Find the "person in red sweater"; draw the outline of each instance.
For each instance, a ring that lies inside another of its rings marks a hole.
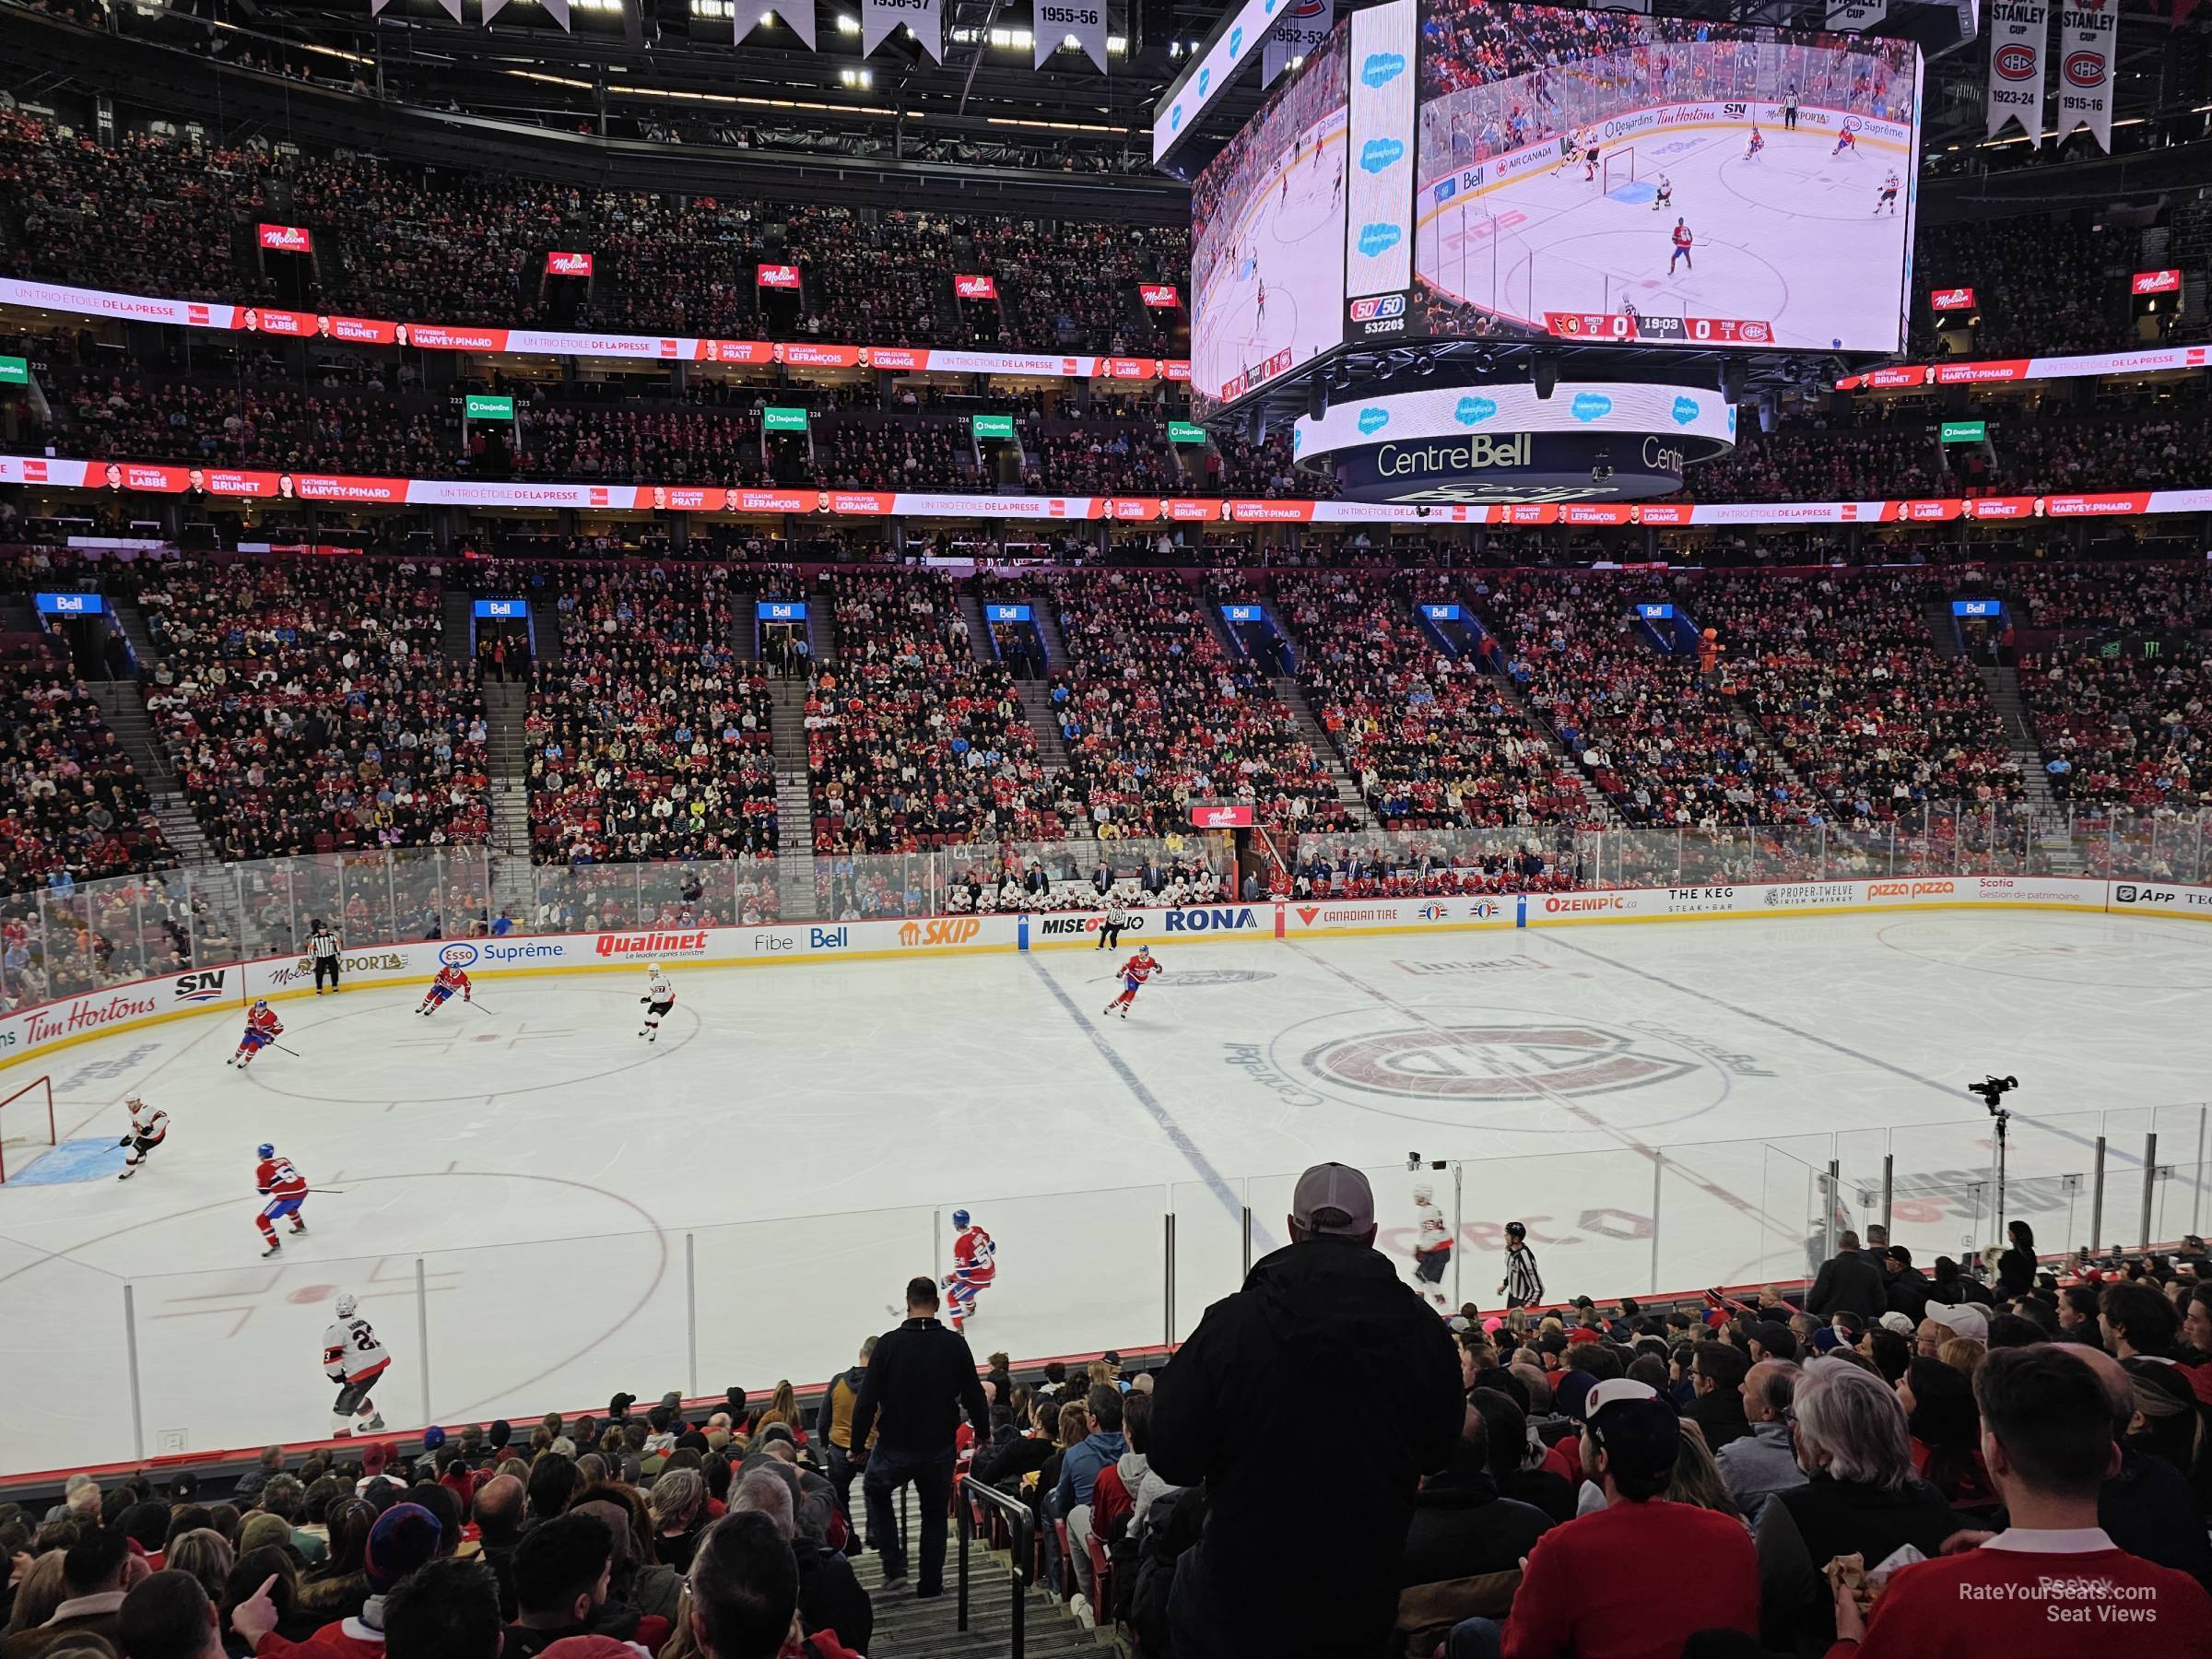
[[[2192,1577],[2120,1550],[2098,1524],[2099,1489],[2121,1464],[2106,1387],[2089,1365],[2061,1345],[1991,1351],[1974,1374],[1983,1460],[2007,1508],[2010,1527],[1973,1547],[1896,1571],[1865,1620],[1849,1590],[1837,1595],[1837,1640],[1828,1659],[1977,1659],[1992,1653],[2046,1659],[2089,1653],[2102,1659],[2212,1659],[2212,1597]]]
[[[1661,1499],[1672,1477],[1681,1438],[1678,1413],[1646,1384],[1628,1379],[1607,1379],[1591,1390],[1585,1402],[1581,1462],[1606,1494],[1606,1509],[1556,1526],[1537,1542],[1524,1563],[1524,1577],[1494,1651],[1515,1659],[1677,1659],[1691,1634],[1720,1629],[1757,1636],[1759,1576],[1752,1539],[1741,1522],[1715,1512]],[[1452,1658],[1484,1653],[1489,1632],[1469,1629],[1488,1621],[1469,1619],[1452,1632]]]
[[[276,1580],[271,1575],[252,1596],[232,1609],[231,1625],[257,1659],[384,1659],[385,1642],[382,1617],[386,1597],[404,1579],[436,1558],[441,1542],[441,1522],[427,1509],[414,1503],[396,1503],[379,1516],[370,1535],[363,1565],[370,1594],[359,1616],[325,1624],[298,1642],[275,1633],[278,1616],[269,1594]]]

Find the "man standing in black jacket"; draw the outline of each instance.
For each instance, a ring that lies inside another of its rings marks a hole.
[[[1334,1162],[1310,1168],[1298,1182],[1288,1223],[1292,1242],[1255,1264],[1241,1290],[1213,1305],[1159,1379],[1149,1429],[1150,1469],[1179,1487],[1206,1482],[1206,1522],[1200,1542],[1179,1560],[1169,1608],[1176,1659],[1209,1659],[1296,1653],[1303,1659],[1362,1659],[1387,1647],[1394,1618],[1402,1551],[1418,1478],[1446,1466],[1459,1443],[1465,1408],[1457,1358],[1444,1324],[1372,1245],[1377,1230],[1371,1189],[1360,1171]],[[1309,1453],[1315,1425],[1358,1418],[1359,1455],[1333,1462],[1322,1477]]]
[[[965,1337],[937,1321],[938,1289],[933,1277],[915,1277],[906,1287],[906,1322],[877,1339],[853,1411],[850,1441],[861,1465],[871,1542],[881,1551],[885,1592],[905,1588],[907,1563],[891,1495],[910,1481],[917,1488],[921,1564],[917,1597],[941,1596],[958,1425],[964,1408],[981,1442],[990,1436],[989,1408]]]
[[[1853,1312],[1870,1323],[1888,1309],[1881,1268],[1861,1252],[1857,1233],[1846,1230],[1838,1237],[1838,1254],[1821,1265],[1806,1304],[1806,1312],[1824,1321],[1839,1311]]]

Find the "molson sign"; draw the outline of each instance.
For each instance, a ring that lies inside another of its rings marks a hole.
[[[594,268],[594,255],[589,253],[562,252],[549,252],[547,257],[547,270],[549,275],[575,277],[591,277]]]
[[[1936,312],[1971,311],[1975,306],[1975,290],[1970,287],[1957,287],[1933,290],[1930,297],[1931,309]]]
[[[312,233],[304,227],[260,223],[257,228],[258,244],[262,249],[303,254],[312,253]]]

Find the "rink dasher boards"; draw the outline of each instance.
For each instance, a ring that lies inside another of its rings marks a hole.
[[[128,1454],[124,1281],[131,1281],[148,1454],[321,1434],[332,1394],[314,1369],[333,1293],[353,1290],[395,1356],[382,1406],[393,1428],[588,1407],[611,1394],[818,1381],[848,1363],[909,1275],[948,1266],[947,1211],[969,1205],[1001,1244],[1001,1273],[970,1336],[1028,1359],[1182,1336],[1241,1270],[1234,1200],[1253,1218],[1255,1255],[1277,1243],[1294,1171],[1325,1156],[1368,1167],[1393,1257],[1410,1251],[1407,1147],[1462,1170],[1459,1290],[1487,1300],[1497,1227],[1524,1218],[1557,1293],[1638,1294],[1801,1274],[1808,1183],[1831,1134],[1898,1137],[1901,1240],[1957,1252],[1986,1154],[1981,1109],[1957,1086],[1992,1066],[2024,1077],[2027,1113],[2186,1097],[2191,1011],[2212,982],[2211,935],[2170,924],[2212,891],[2041,877],[1771,884],[1807,908],[1770,905],[1759,886],[1203,908],[1207,925],[1160,932],[1158,947],[1265,940],[1290,949],[1173,952],[1126,1022],[1099,1018],[1112,971],[1147,929],[1091,969],[998,917],[966,944],[875,951],[934,956],[924,974],[836,973],[837,953],[691,963],[665,951],[679,1000],[657,1046],[638,1041],[632,984],[546,963],[485,971],[486,1011],[413,1017],[415,977],[364,981],[287,1018],[306,1059],[265,1054],[248,1077],[222,1068],[236,1008],[159,1043],[125,1033],[54,1074],[67,1133],[110,1125],[132,1087],[172,1112],[171,1139],[132,1182],[0,1190],[0,1304],[23,1405],[0,1430],[0,1469]],[[252,1227],[251,1147],[264,1137],[344,1195],[310,1200],[311,1234],[265,1263]],[[2059,1193],[2088,1150],[2023,1118],[2014,1142],[2016,1197],[2053,1243],[2087,1220],[2086,1203]],[[1544,935],[1563,921],[1773,919],[1818,926]],[[2117,1135],[2105,1214],[2135,1217],[2134,1185]],[[695,970],[786,959],[817,971],[733,980]],[[1164,1214],[1175,1215],[1175,1305],[1163,1328]],[[2194,1182],[2159,1190],[2187,1231]],[[2159,1162],[2199,1156],[2171,1122]]]

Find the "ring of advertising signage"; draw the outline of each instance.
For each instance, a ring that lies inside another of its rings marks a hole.
[[[1712,388],[1632,382],[1560,382],[1550,398],[1539,398],[1530,383],[1435,388],[1352,400],[1297,422],[1292,441],[1301,465],[1333,475],[1346,500],[1418,504],[1640,500],[1679,491],[1686,467],[1734,448],[1736,410]]]

